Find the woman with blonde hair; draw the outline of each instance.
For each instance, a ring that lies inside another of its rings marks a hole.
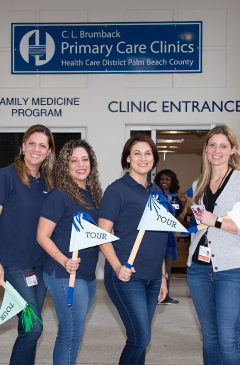
[[[80,211],[87,213],[96,223],[98,219],[98,210],[102,194],[97,165],[97,159],[91,146],[84,140],[66,142],[61,151],[54,166],[52,175],[54,188],[49,193],[41,213],[37,235],[38,244],[47,252],[47,260],[44,266],[44,278],[45,284],[51,295],[59,321],[59,327],[53,354],[53,365],[74,365],[83,333],[86,316],[93,302],[96,286],[95,271],[99,253],[99,247],[97,246],[81,250],[77,261],[72,260],[72,253],[68,251],[71,237],[72,219],[75,212]],[[67,307],[67,297],[70,273],[76,273],[73,302],[71,306]]]
[[[240,308],[240,231],[235,223],[231,220],[223,218],[240,204],[240,160],[239,147],[235,136],[231,129],[224,125],[218,125],[207,134],[202,157],[202,173],[197,181],[193,183],[193,204],[206,206],[199,214],[199,220],[208,227],[199,231],[194,235],[189,249],[188,268],[188,281],[194,305],[200,322],[203,335],[203,356],[205,365],[240,365],[240,342],[239,338]]]
[[[34,125],[27,130],[23,137],[22,143],[19,155],[15,160],[13,164],[0,170],[0,256],[1,260],[0,271],[5,277],[19,293],[30,305],[35,304],[37,308],[33,307],[35,313],[41,320],[41,311],[45,297],[46,291],[43,279],[43,264],[45,263],[46,257],[44,250],[39,246],[36,240],[36,234],[40,213],[43,203],[52,184],[50,176],[55,157],[55,153],[54,140],[51,131],[46,127],[42,125]],[[37,320],[31,331],[26,333],[21,321],[21,317],[22,311],[18,315],[19,319],[18,328],[18,336],[14,345],[10,361],[10,365],[33,365],[35,361],[36,343],[42,332],[42,324]]]

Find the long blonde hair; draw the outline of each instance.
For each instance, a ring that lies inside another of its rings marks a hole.
[[[55,147],[53,135],[49,129],[42,125],[38,124],[30,127],[25,133],[22,140],[22,143],[19,154],[19,157],[16,157],[13,164],[18,175],[22,183],[30,187],[29,171],[24,161],[24,156],[22,147],[30,137],[33,133],[42,133],[47,136],[50,152],[48,158],[43,161],[41,165],[40,170],[42,171],[46,186],[49,191],[52,187],[51,174],[52,170],[55,159]]]
[[[197,181],[197,185],[192,201],[199,205],[201,199],[203,195],[207,193],[207,189],[210,182],[211,175],[212,171],[212,166],[207,157],[206,148],[205,148],[208,144],[209,139],[216,134],[222,134],[226,136],[231,146],[231,148],[235,147],[236,148],[233,154],[230,156],[228,164],[232,169],[236,170],[240,170],[240,154],[239,147],[236,136],[230,128],[225,125],[218,125],[209,131],[206,137],[204,146],[202,154],[202,172],[200,176]]]

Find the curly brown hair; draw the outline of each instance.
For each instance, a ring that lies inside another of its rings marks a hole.
[[[96,156],[91,146],[84,140],[79,140],[75,141],[71,140],[66,143],[61,150],[57,159],[53,167],[52,175],[53,185],[55,187],[59,190],[65,190],[69,195],[72,199],[77,201],[79,205],[85,206],[86,208],[91,209],[90,203],[85,203],[84,196],[78,186],[73,180],[70,174],[68,165],[69,159],[72,155],[75,148],[81,147],[85,149],[89,157],[90,163],[90,172],[87,178],[86,184],[90,189],[93,202],[96,207],[99,208],[100,203],[102,196],[102,190],[101,185],[99,181],[99,176],[97,160]]]

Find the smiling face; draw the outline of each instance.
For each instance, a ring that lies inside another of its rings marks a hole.
[[[160,178],[160,186],[165,193],[169,193],[170,192],[171,182],[172,184],[172,179],[166,175],[164,173]]]
[[[207,144],[206,147],[206,152],[208,160],[213,166],[224,166],[228,167],[229,159],[231,154],[233,154],[236,149],[234,145],[233,149],[228,139],[225,135],[220,133],[221,134],[215,134],[209,139]]]
[[[30,135],[30,136],[22,146],[22,150],[25,154],[24,157],[24,161],[29,170],[36,169],[36,167],[39,169],[42,163],[50,153],[48,137],[43,133],[39,132],[36,132]]]
[[[81,188],[86,189],[86,181],[91,169],[89,156],[86,150],[82,147],[78,147],[74,149],[72,154],[69,158],[68,166],[70,175],[72,177],[73,181],[77,183],[77,185]]]
[[[137,180],[137,176],[143,175],[147,175],[150,170],[152,169],[154,161],[152,150],[150,146],[147,142],[137,142],[137,143],[133,145],[131,149],[130,154],[127,158],[127,161],[130,165],[130,176]]]

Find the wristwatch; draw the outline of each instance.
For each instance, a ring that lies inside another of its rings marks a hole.
[[[216,220],[215,225],[215,227],[220,229],[222,225],[222,217],[218,217]]]
[[[164,273],[166,274],[162,274],[162,277],[168,279],[168,273]]]

